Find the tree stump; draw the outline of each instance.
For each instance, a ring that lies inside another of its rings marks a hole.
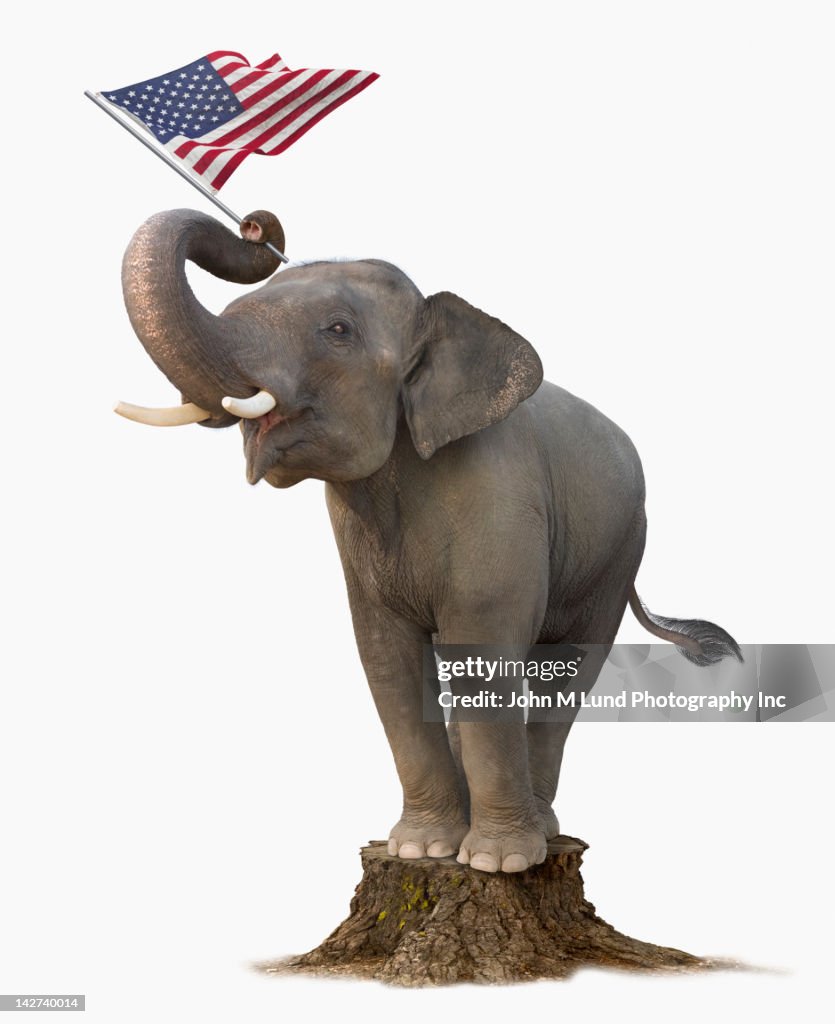
[[[596,916],[594,906],[585,899],[579,867],[587,844],[565,835],[550,841],[545,863],[517,874],[489,874],[458,864],[454,858],[403,860],[388,855],[385,842],[372,842],[361,850],[363,876],[352,899],[349,917],[317,948],[305,954],[260,967],[270,973],[301,972],[371,978],[403,986],[443,985],[459,982],[495,984],[565,977],[583,965],[667,973],[739,966],[728,962],[701,958],[676,949],[654,945],[625,936]]]

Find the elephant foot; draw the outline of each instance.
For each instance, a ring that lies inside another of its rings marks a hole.
[[[469,826],[461,816],[430,818],[404,815],[391,831],[387,849],[390,856],[398,856],[402,859],[418,859],[423,857],[440,858],[455,855]]]
[[[547,853],[547,839],[538,819],[511,827],[491,823],[481,822],[472,828],[462,841],[457,860],[463,864],[469,864],[472,869],[487,872],[519,872],[544,861]]]
[[[560,835],[560,827],[559,822],[551,804],[543,798],[536,797],[537,810],[541,825],[547,839],[550,840]]]

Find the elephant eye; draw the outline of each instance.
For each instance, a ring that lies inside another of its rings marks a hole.
[[[328,327],[328,331],[333,334],[342,337],[350,334],[350,327],[344,321],[336,321]]]

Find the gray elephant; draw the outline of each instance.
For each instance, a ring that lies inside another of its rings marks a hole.
[[[604,654],[584,669],[596,676],[628,603],[644,627],[702,665],[740,654],[734,639],[713,623],[655,617],[640,603],[633,585],[645,544],[644,483],[638,455],[626,434],[588,403],[543,380],[540,360],[531,345],[506,325],[448,292],[425,297],[398,268],[382,261],[318,262],[282,270],[264,241],[285,245],[276,217],[260,210],[242,221],[243,240],[201,213],[178,209],[151,217],[134,235],[123,261],[123,288],[131,323],[150,356],[183,396],[183,404],[171,410],[121,409],[144,422],[242,426],[248,480],[285,488],[311,477],[325,481],[328,507],[342,561],[359,652],[403,787],[403,814],[390,832],[389,853],[405,858],[451,856],[482,871],[521,871],[541,861],[559,825],[552,809],[569,722],[460,722],[455,729],[423,720],[423,645],[503,643],[525,649],[536,643],[596,644]],[[187,259],[224,279],[246,284],[271,279],[215,317],[196,300],[185,278]]]

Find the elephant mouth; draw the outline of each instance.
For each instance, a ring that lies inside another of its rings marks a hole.
[[[272,410],[254,420],[255,428],[255,444],[260,445],[266,436],[273,430],[297,421],[307,414],[310,409],[303,409],[288,415],[282,415],[276,409]]]
[[[244,444],[247,463],[247,479],[252,484],[257,483],[275,463],[281,460],[289,450],[304,442],[305,438],[299,427],[313,417],[313,410],[308,407],[283,415],[274,409],[255,419],[243,421]]]

